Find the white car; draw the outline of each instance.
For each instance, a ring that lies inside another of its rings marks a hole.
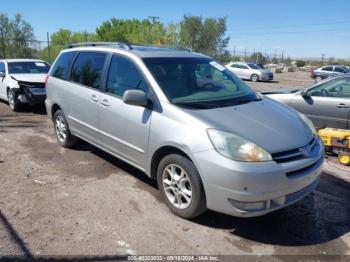
[[[50,68],[49,64],[46,62],[41,60],[27,59],[7,59],[5,60],[0,60],[0,98],[8,102],[10,107],[14,111],[19,110],[22,104],[36,105],[37,104],[43,104],[46,98],[45,81],[48,72]]]
[[[242,79],[250,80],[254,82],[263,81],[273,80],[273,73],[270,71],[266,69],[262,69],[257,65],[253,63],[233,62],[230,63],[225,66],[229,70],[234,73],[239,77]]]

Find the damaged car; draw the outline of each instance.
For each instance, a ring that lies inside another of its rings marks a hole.
[[[0,60],[0,98],[8,102],[10,107],[13,111],[17,111],[25,104],[32,106],[39,104],[44,104],[46,97],[45,80],[50,67],[50,65],[46,62],[41,60],[25,59],[8,59],[4,60]]]

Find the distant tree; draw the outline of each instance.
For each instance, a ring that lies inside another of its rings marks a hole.
[[[299,67],[304,67],[306,64],[307,63],[303,60],[297,60],[296,62],[296,66]]]
[[[20,14],[16,14],[12,20],[5,14],[0,14],[0,49],[1,47],[0,57],[4,58],[4,54],[8,58],[19,58],[17,57],[26,58],[31,57],[35,55],[35,39],[33,27],[29,23],[22,19],[22,17]]]
[[[255,52],[257,53],[254,53],[247,58],[247,61],[254,63],[259,63],[266,64],[268,61],[266,57],[260,52]]]
[[[61,29],[51,35],[50,40],[50,51],[47,47],[40,51],[40,55],[39,53],[40,58],[51,63],[52,63],[61,50],[65,48],[66,45],[73,43],[93,41],[97,41],[98,39],[97,35],[95,33],[81,32],[72,32],[71,30],[67,29]]]
[[[290,57],[288,57],[284,59],[284,63],[287,65],[291,65],[292,61]]]
[[[214,57],[219,56],[225,56],[229,54],[226,49],[229,41],[229,37],[224,37],[227,29],[226,24],[226,17],[222,18],[208,18],[204,19],[200,16],[186,16],[186,14],[180,24],[179,37],[179,41],[180,45],[189,48],[194,51],[203,53]]]
[[[162,23],[158,21],[153,22],[147,19],[140,20],[136,19],[127,19],[125,20],[113,18],[109,20],[102,23],[96,30],[97,37],[102,41],[113,41],[124,42],[132,44],[146,44],[153,45],[157,44],[168,45],[177,45],[178,40],[178,29],[177,25],[173,24],[169,24],[166,26]]]

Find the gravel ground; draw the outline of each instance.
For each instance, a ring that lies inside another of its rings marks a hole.
[[[140,172],[115,158],[83,142],[75,148],[70,150],[59,147],[54,138],[51,121],[46,116],[43,108],[36,108],[17,113],[12,113],[4,102],[0,105],[0,256],[32,258],[41,257],[48,259],[59,255],[83,260],[110,259],[129,254],[147,255],[164,254],[202,254],[309,255],[350,255],[350,182],[349,169],[340,166],[331,159],[327,161],[321,181],[316,191],[301,201],[287,208],[259,218],[236,218],[209,211],[195,220],[187,221],[173,215],[161,201],[155,183]],[[254,89],[259,90],[272,86],[306,86],[312,82],[304,76],[304,81],[297,81],[292,73],[278,75],[277,83],[254,83]],[[286,258],[277,256],[278,260]]]

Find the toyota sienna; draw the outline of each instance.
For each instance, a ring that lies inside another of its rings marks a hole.
[[[54,63],[46,80],[47,94],[46,105],[48,114],[52,119],[58,142],[62,147],[72,147],[80,138],[136,167],[157,181],[160,192],[166,204],[173,213],[185,218],[193,218],[208,209],[239,217],[259,216],[287,206],[301,199],[314,190],[318,184],[323,162],[323,145],[317,135],[314,127],[308,118],[288,107],[255,92],[234,74],[210,57],[179,48],[129,45],[121,43],[85,43],[71,45],[62,51]]]

